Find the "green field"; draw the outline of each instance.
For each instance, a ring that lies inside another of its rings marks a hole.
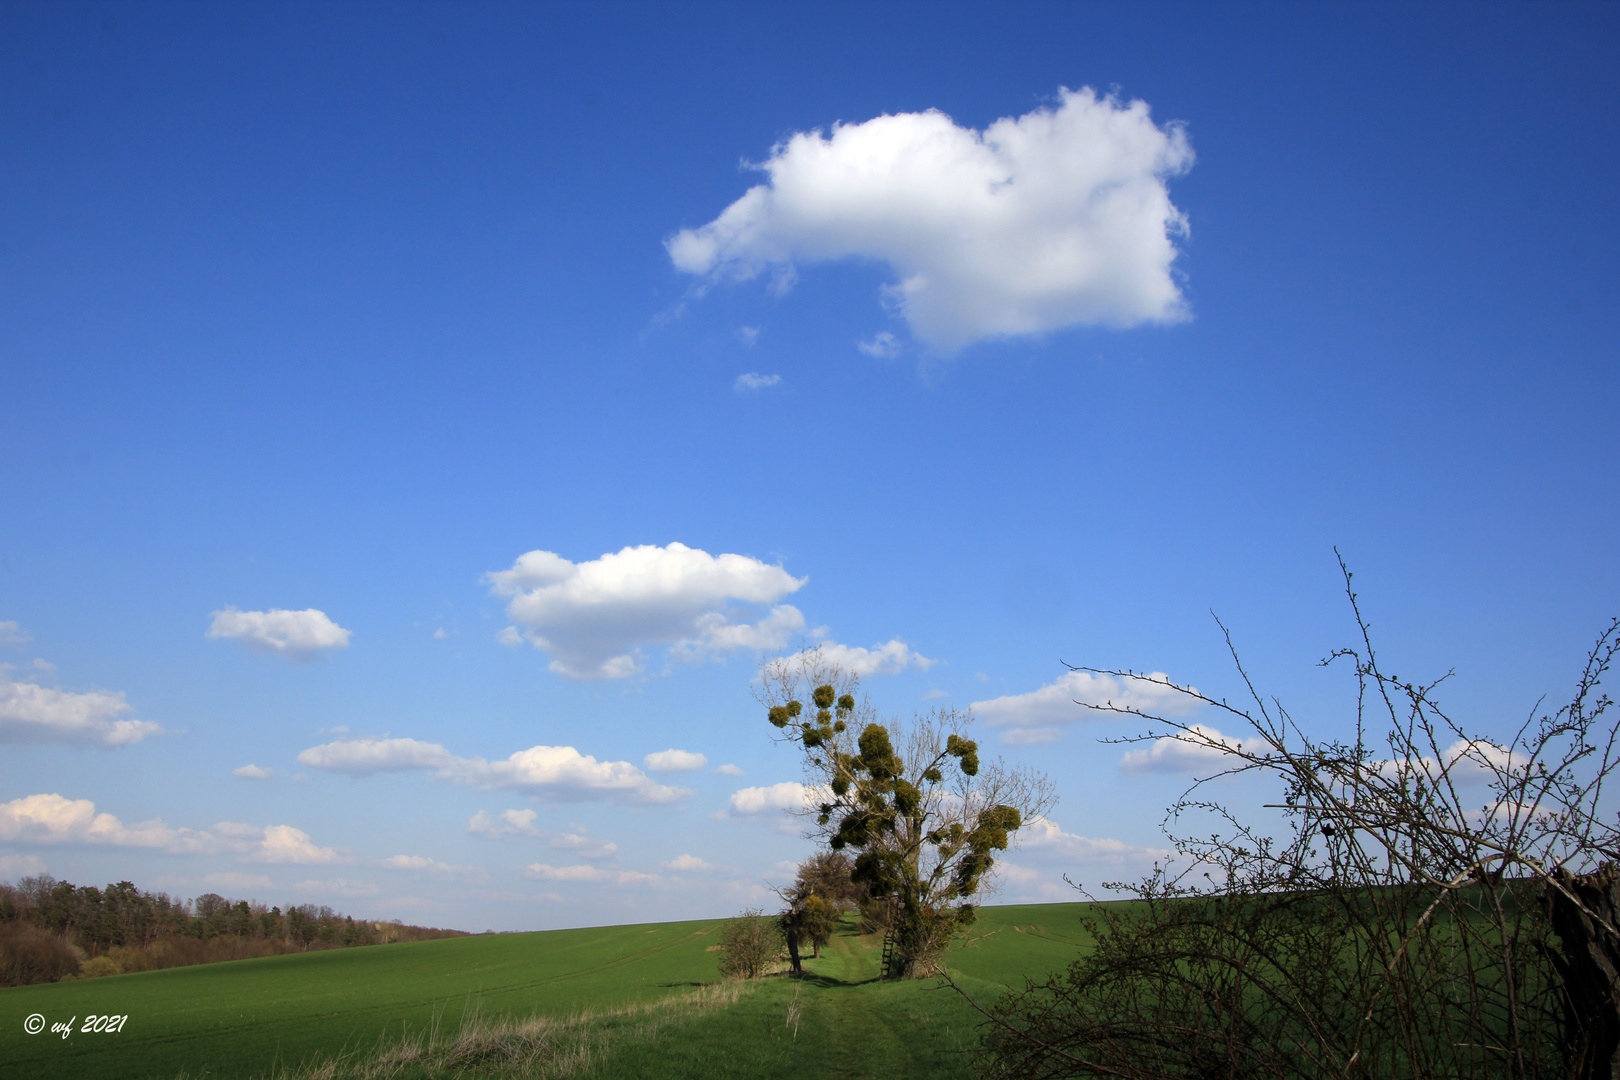
[[[950,1077],[971,1075],[979,1018],[958,996],[933,980],[898,983],[876,980],[880,942],[843,929],[800,981],[778,976],[755,981],[729,997],[696,1000],[695,991],[718,981],[713,945],[720,920],[482,936],[304,954],[0,990],[0,1075],[9,1078],[256,1077],[346,1055],[350,1062],[367,1060],[411,1035],[452,1033],[474,1016],[488,1022],[573,1018],[575,1032],[589,1031],[594,1050],[574,1075],[597,1077]],[[950,951],[946,962],[962,986],[981,999],[1067,965],[1084,945],[1080,904],[983,907],[971,936]],[[117,1034],[50,1034],[50,1024],[107,1013],[130,1017]],[[46,1032],[29,1036],[23,1026],[31,1013],[45,1016]]]

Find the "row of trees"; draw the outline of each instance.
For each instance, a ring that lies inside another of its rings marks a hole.
[[[357,946],[460,935],[455,931],[354,919],[325,906],[302,904],[283,909],[207,893],[187,902],[160,892],[145,892],[126,881],[102,887],[80,886],[42,875],[20,879],[15,886],[0,883],[0,986],[50,981],[72,974],[106,974],[320,948]]]

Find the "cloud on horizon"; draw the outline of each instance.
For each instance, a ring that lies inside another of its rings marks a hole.
[[[898,280],[883,288],[884,301],[907,320],[916,336],[939,352],[952,353],[976,341],[1089,325],[1122,327],[1183,320],[1186,308],[1171,269],[1188,220],[1171,202],[1165,182],[1190,168],[1195,157],[1179,124],[1155,125],[1147,103],[1061,88],[1055,105],[999,120],[981,131],[959,126],[942,112],[900,113],[793,135],[774,146],[758,168],[767,178],[700,228],[680,230],[665,242],[675,268],[711,281],[769,275],[779,292],[791,287],[797,266],[852,257],[887,262]]]

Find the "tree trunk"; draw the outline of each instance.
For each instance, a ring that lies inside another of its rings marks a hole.
[[[1590,875],[1573,875],[1562,869],[1558,871],[1560,885],[1580,901],[1578,905],[1556,887],[1547,890],[1551,926],[1561,941],[1563,955],[1551,957],[1563,984],[1569,1076],[1574,1080],[1620,1080],[1620,939],[1582,910],[1582,906],[1612,927],[1620,926],[1620,868],[1609,862]]]
[[[799,948],[799,931],[795,920],[789,920],[786,930],[786,940],[791,962],[792,974],[797,975],[802,974],[801,959]]]

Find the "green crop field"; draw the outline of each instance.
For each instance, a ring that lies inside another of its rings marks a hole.
[[[313,1073],[312,1066],[337,1060],[351,1076],[411,1038],[542,1019],[550,1046],[574,1045],[572,1064],[530,1068],[534,1075],[606,1077],[949,1077],[970,1075],[979,1017],[958,995],[934,981],[878,982],[879,939],[858,937],[845,926],[803,980],[776,976],[704,991],[719,981],[713,945],[720,920],[472,937],[314,953],[0,990],[0,1075],[9,1078],[230,1078]],[[1084,904],[984,907],[970,937],[950,950],[946,963],[961,985],[981,1000],[1067,965],[1085,944],[1080,922]],[[86,1016],[128,1016],[117,1033],[82,1033]],[[459,1059],[455,1075],[507,1075],[475,1056]],[[35,1013],[44,1018],[45,1031],[30,1036],[24,1022]],[[418,1064],[396,1072],[401,1077],[435,1075]],[[75,1029],[65,1038],[51,1026],[72,1020]]]

